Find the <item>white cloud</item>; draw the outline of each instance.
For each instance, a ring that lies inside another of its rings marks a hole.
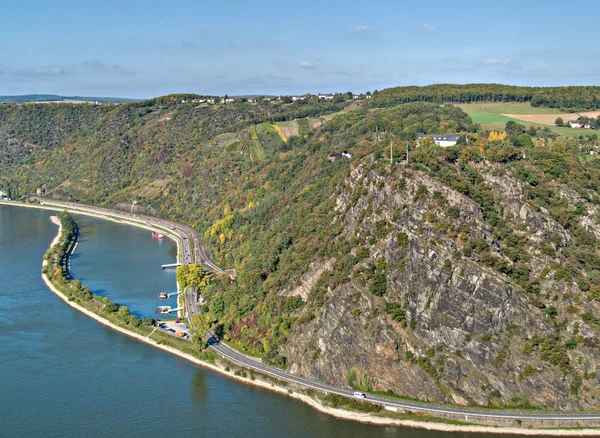
[[[298,65],[300,68],[307,69],[314,69],[315,67],[312,63],[308,61],[302,60],[303,61],[299,61]]]
[[[354,32],[362,32],[371,30],[371,27],[368,25],[357,25],[356,27],[351,30]]]
[[[482,64],[485,65],[508,65],[514,63],[514,61],[512,58],[508,57],[503,59],[499,58],[486,58],[482,60]]]
[[[425,23],[424,25],[423,23],[423,29],[427,32],[432,33],[436,31],[436,29],[433,25]]]

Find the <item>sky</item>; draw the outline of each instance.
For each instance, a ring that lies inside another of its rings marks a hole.
[[[600,37],[597,29],[600,15],[600,1],[506,0],[499,2],[474,1],[336,0],[271,1],[105,0],[1,0],[0,17],[0,95],[41,93],[66,95],[146,98],[180,92],[204,94],[296,94],[352,91],[356,93],[403,85],[490,82],[520,85],[600,85]]]

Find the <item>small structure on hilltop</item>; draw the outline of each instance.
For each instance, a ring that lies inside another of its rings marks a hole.
[[[571,120],[569,123],[570,127],[572,128],[576,128],[591,129],[591,125],[589,123],[585,123],[581,122],[578,120]]]
[[[463,136],[459,134],[421,134],[417,136],[417,143],[419,146],[422,144],[422,140],[426,138],[432,138],[433,142],[437,145],[443,147],[455,146],[459,142]]]
[[[334,95],[332,94],[319,94],[317,99],[328,100],[334,99]]]

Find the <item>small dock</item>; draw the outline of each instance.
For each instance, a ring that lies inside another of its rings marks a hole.
[[[173,263],[171,264],[165,264],[161,265],[161,269],[176,268],[182,265],[181,263]]]
[[[165,292],[161,292],[158,294],[158,298],[161,299],[167,299],[180,294],[179,292],[171,292],[169,293]]]

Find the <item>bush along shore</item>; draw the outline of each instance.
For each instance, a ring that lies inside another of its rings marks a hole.
[[[321,412],[343,419],[379,425],[392,425],[450,432],[461,432],[559,436],[593,436],[598,431],[589,429],[526,429],[514,427],[490,427],[414,413],[409,411],[404,413],[391,412],[376,404],[360,402],[331,394],[326,394],[299,386],[237,365],[203,348],[207,346],[200,336],[194,335],[191,342],[170,336],[155,329],[155,320],[149,317],[141,319],[131,314],[126,306],[121,306],[107,298],[95,295],[77,279],[73,279],[69,269],[70,257],[77,245],[79,236],[79,228],[67,210],[50,219],[59,226],[58,234],[51,244],[44,257],[42,268],[42,277],[48,287],[70,306],[101,323],[119,332],[234,379],[290,396],[306,403]]]
[[[121,306],[113,302],[109,298],[95,295],[84,285],[78,280],[71,277],[69,266],[69,259],[77,244],[79,236],[78,226],[68,212],[64,211],[58,215],[58,221],[53,221],[60,226],[59,234],[45,255],[42,270],[43,278],[48,282],[70,303],[76,304],[92,313],[116,326],[142,336],[148,336],[152,333],[152,339],[158,344],[173,347],[206,361],[214,362],[214,355],[209,351],[200,352],[194,344],[154,330],[155,319],[148,317],[141,319],[130,313],[127,306]]]

